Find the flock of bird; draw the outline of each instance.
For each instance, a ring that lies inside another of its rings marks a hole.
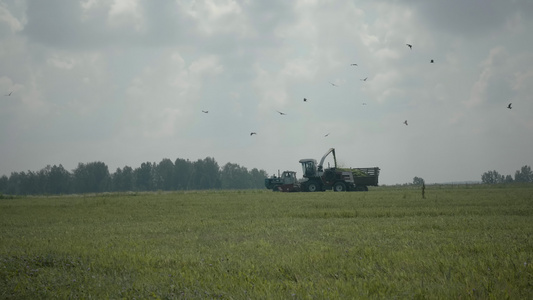
[[[329,83],[334,87],[338,87],[340,86],[330,81]],[[276,110],[276,112],[283,116],[284,115],[286,115],[286,113]],[[407,48],[408,46],[411,51],[413,47],[413,45],[411,44],[406,44]],[[3,95],[10,97],[13,93],[13,91],[8,92],[10,93]],[[512,103],[509,103],[507,107],[508,109],[512,109]],[[351,63],[350,66],[354,66],[355,67],[359,65],[356,63]],[[250,136],[257,135],[257,133],[256,132],[252,132],[251,131]],[[201,112],[206,114],[210,112],[207,110],[201,110],[203,111]],[[367,81],[368,77],[364,77],[366,78],[359,79],[362,81]],[[408,121],[406,120],[402,123],[407,126],[408,125]],[[430,63],[435,63],[434,59],[430,59]],[[305,102],[309,101],[308,100],[307,98],[303,98],[304,103]],[[324,137],[328,137],[330,133],[328,133],[324,135]],[[366,105],[366,103],[362,103],[362,105]]]
[[[338,87],[340,86],[330,81],[329,83],[334,87]],[[408,44],[407,42],[406,46],[409,47],[410,50],[412,50],[413,46],[412,44]],[[507,107],[508,109],[512,109],[512,103],[509,103]],[[359,65],[356,63],[355,63],[352,63],[349,65],[355,67]],[[368,77],[364,77],[366,78],[359,79],[362,81],[367,81]],[[407,126],[408,126],[408,121],[406,120],[402,123]],[[285,113],[278,111],[277,112],[281,115],[286,115]],[[430,63],[435,63],[435,60],[431,58]],[[324,135],[324,137],[328,137],[330,133],[328,133]],[[255,132],[253,132],[249,134],[252,135],[258,134]],[[307,98],[304,98],[303,101],[306,102],[307,102]],[[366,103],[362,103],[362,105],[366,105]],[[208,111],[203,111],[206,112]]]
[[[339,85],[330,81],[329,80],[329,84],[334,87],[339,87]],[[284,115],[286,115],[287,114],[276,109],[276,112],[283,116]],[[364,77],[366,78],[361,78],[360,81],[366,82],[368,79],[368,77]],[[359,66],[358,65],[357,63],[351,63],[350,66],[355,67]],[[409,48],[411,51],[413,47],[412,44],[406,44]],[[252,132],[251,131],[250,136],[257,135],[257,133],[256,132]],[[402,123],[405,124],[406,126],[408,125],[408,121],[406,120]],[[303,98],[303,102],[307,102],[308,100],[307,98]],[[203,113],[207,113],[210,111],[206,110],[202,110]],[[432,60],[431,58],[430,63],[434,63],[435,62],[433,58]],[[328,133],[323,136],[326,137],[327,137],[331,134],[329,133]],[[511,104],[510,103],[508,107],[509,109],[511,108]],[[366,105],[366,103],[362,103],[362,105]]]

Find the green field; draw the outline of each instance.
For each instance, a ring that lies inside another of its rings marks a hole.
[[[163,193],[142,193],[47,197],[21,197],[0,199],[0,299],[73,298],[182,299],[186,298],[259,299],[350,299],[383,298],[389,299],[436,298],[525,299],[533,297],[533,186],[476,186],[448,187],[428,186],[423,200],[419,188],[375,188],[367,192],[276,193],[269,191],[210,191]]]

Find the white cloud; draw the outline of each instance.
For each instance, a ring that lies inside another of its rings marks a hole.
[[[75,63],[73,59],[72,58],[64,57],[59,57],[58,55],[54,55],[54,56],[47,59],[48,64],[57,68],[64,69],[71,69],[74,67]]]
[[[509,93],[512,86],[512,76],[509,71],[510,65],[513,64],[508,52],[504,47],[499,46],[491,49],[487,57],[480,65],[481,70],[478,80],[473,84],[470,97],[466,103],[467,107],[474,107],[486,103],[491,98],[500,98]],[[515,69],[520,67],[514,66]]]
[[[218,62],[218,58],[214,55],[210,55],[206,57],[201,57],[199,60],[193,61],[189,67],[189,70],[193,76],[204,76],[220,74],[224,69],[222,65]]]
[[[194,112],[200,112],[200,108],[195,108],[192,104],[200,102],[201,91],[204,87],[203,82],[206,77],[215,76],[224,70],[214,55],[200,57],[188,63],[184,59],[177,51],[161,56],[157,62],[145,68],[139,76],[135,77],[127,89],[126,94],[128,95],[127,106],[128,113],[123,117],[123,129],[129,135],[135,135],[137,131],[142,133],[145,138],[170,138],[181,132],[187,132],[194,120]],[[131,126],[126,124],[136,124]]]
[[[231,0],[218,1],[208,0],[204,0],[200,1],[183,1],[179,1],[180,7],[186,11],[186,13],[194,19],[201,33],[209,36],[219,33],[229,33],[236,34],[239,36],[246,36],[252,34],[251,29],[247,24],[246,18],[242,14],[242,9],[238,2]]]
[[[3,3],[0,3],[0,22],[6,23],[11,30],[12,32],[16,32],[20,31],[24,28],[24,24],[20,20],[13,16],[9,10],[5,7]]]
[[[129,28],[133,28],[137,31],[140,32],[144,31],[144,19],[140,7],[138,0],[115,0],[111,6],[109,12],[109,22],[112,27]]]

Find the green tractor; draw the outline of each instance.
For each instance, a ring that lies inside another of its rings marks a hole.
[[[265,178],[265,186],[266,188],[276,192],[278,191],[287,192],[296,192],[300,191],[300,186],[298,180],[296,176],[296,172],[292,171],[284,171],[280,176],[278,173],[278,176],[274,175],[269,178]]]

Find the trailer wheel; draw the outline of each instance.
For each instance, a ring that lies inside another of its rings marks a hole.
[[[319,190],[319,185],[315,182],[309,182],[307,185],[307,191],[310,192],[315,192]]]
[[[346,191],[346,184],[343,182],[338,182],[334,184],[333,189],[335,192],[339,192]]]

